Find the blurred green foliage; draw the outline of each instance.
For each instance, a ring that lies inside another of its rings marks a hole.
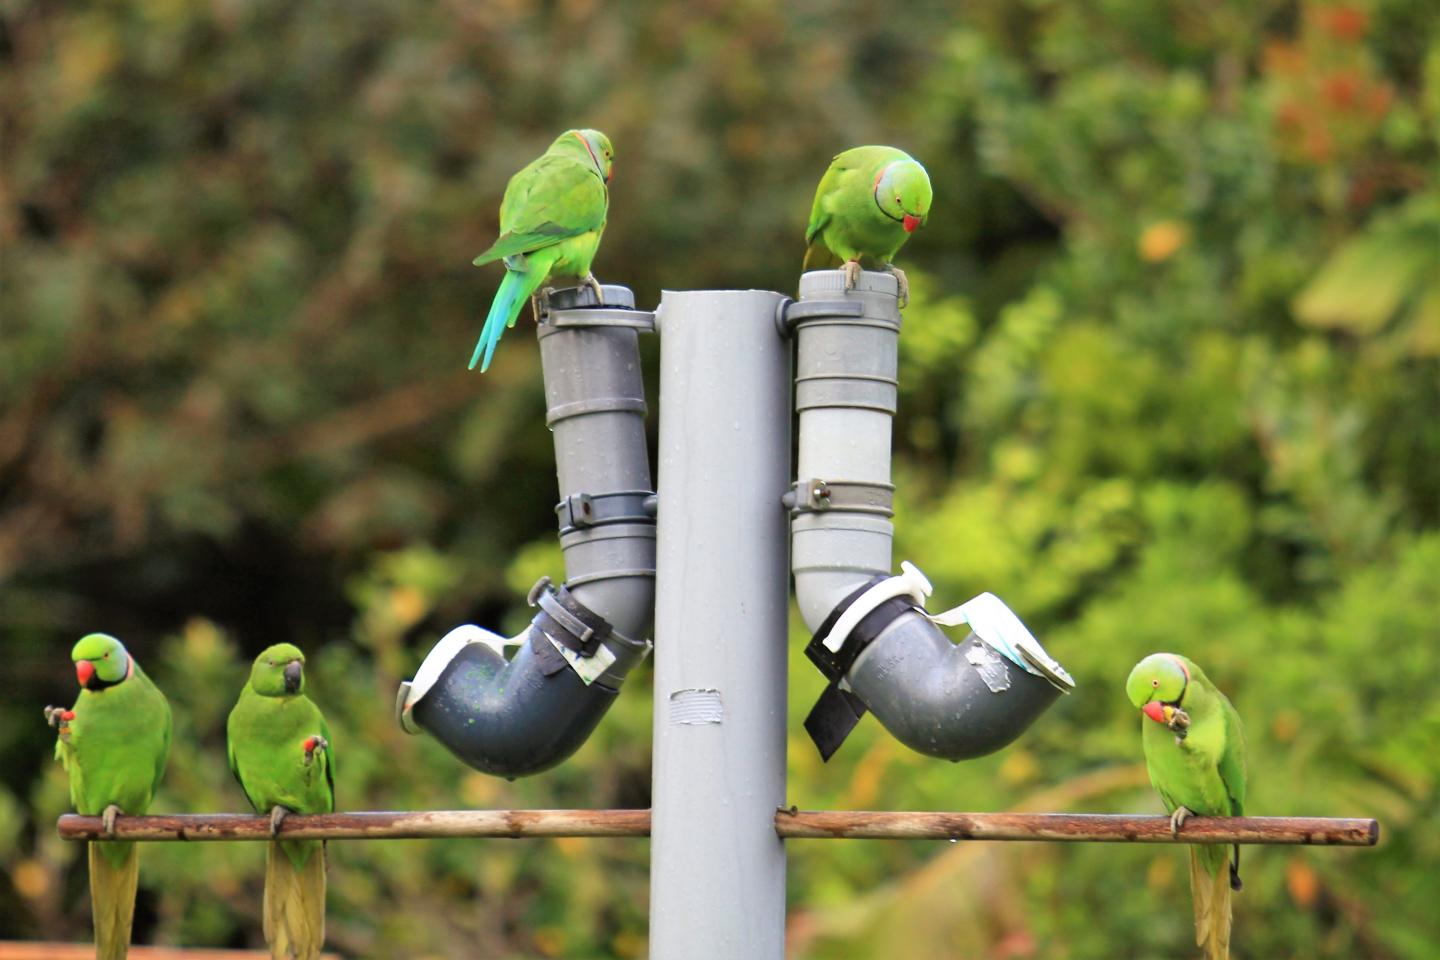
[[[832,152],[860,142],[894,142],[925,161],[937,187],[933,218],[901,256],[915,289],[902,342],[898,554],[925,568],[945,602],[990,590],[1004,596],[1079,680],[1079,689],[1000,756],[953,766],[911,755],[866,720],[833,763],[821,765],[798,724],[822,683],[792,641],[790,800],[804,807],[1156,811],[1121,682],[1135,659],[1158,648],[1192,655],[1233,698],[1247,724],[1254,812],[1381,817],[1378,850],[1255,849],[1237,905],[1237,956],[1429,958],[1440,939],[1440,697],[1440,97],[1440,16],[1432,0],[999,2],[890,4],[402,2],[0,2],[0,824],[0,935],[80,940],[89,925],[82,863],[50,827],[67,798],[39,709],[74,696],[66,650],[83,631],[108,628],[129,642],[175,705],[176,747],[156,810],[243,810],[224,764],[223,723],[252,654],[282,638],[310,649],[314,693],[334,727],[342,808],[646,806],[649,793],[649,671],[637,674],[590,744],[554,773],[510,784],[467,771],[429,739],[403,737],[390,718],[393,690],[443,630],[466,619],[518,628],[521,592],[541,572],[559,573],[536,349],[515,337],[483,378],[462,368],[499,273],[468,266],[490,240],[505,179],[567,125],[604,128],[618,147],[611,220],[596,271],[653,304],[661,286],[794,288],[810,195]],[[795,957],[1186,957],[1191,909],[1179,850],[1121,845],[853,843],[791,845],[790,944]],[[332,844],[331,945],[354,957],[640,957],[646,946],[647,847],[643,841]],[[258,847],[147,846],[137,933],[157,943],[256,945],[262,866]]]

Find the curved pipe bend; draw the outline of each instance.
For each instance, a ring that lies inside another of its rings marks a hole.
[[[606,285],[603,305],[584,287],[553,292],[539,330],[549,426],[554,434],[559,490],[560,541],[565,560],[566,583],[558,592],[542,582],[531,592],[530,605],[542,608],[525,632],[508,639],[473,624],[456,627],[431,650],[412,681],[400,685],[396,716],[407,733],[430,733],[466,764],[484,773],[513,778],[549,770],[570,756],[587,740],[614,699],[625,675],[647,655],[654,603],[655,531],[637,332],[653,329],[653,315],[635,310],[629,289]],[[580,648],[566,655],[561,647]]]
[[[792,526],[792,562],[798,606],[811,631],[819,630],[869,581],[891,574],[893,530],[885,490],[890,489],[891,427],[898,393],[897,358],[900,323],[896,280],[888,273],[863,272],[853,290],[844,290],[844,271],[814,271],[801,277],[800,296],[791,312],[797,345],[796,406],[799,416],[799,454]],[[1059,695],[1061,688],[1011,661],[971,633],[958,645],[917,609],[900,613],[863,648],[845,672],[840,687],[849,691],[898,740],[920,753],[952,761],[987,755],[1015,740]],[[826,757],[840,742],[836,738],[828,747],[816,739]]]

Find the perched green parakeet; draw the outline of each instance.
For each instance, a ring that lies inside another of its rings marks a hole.
[[[853,287],[859,275],[861,258],[872,260],[892,271],[899,282],[901,304],[908,302],[909,284],[903,272],[890,263],[913,231],[925,222],[932,202],[932,185],[923,166],[901,150],[886,146],[859,146],[840,153],[833,160],[818,185],[806,234],[807,247],[802,268],[806,270],[843,266],[846,272],[846,289]]]
[[[113,834],[117,814],[140,815],[147,811],[164,772],[171,742],[171,713],[167,700],[117,638],[96,632],[78,640],[71,653],[81,691],[73,709],[46,707],[46,721],[59,729],[55,755],[68,773],[72,803],[79,814],[102,816],[106,832]],[[123,960],[128,954],[138,876],[138,849],[133,841],[101,841],[88,844],[91,895],[97,960]]]
[[[290,643],[268,647],[254,661],[250,677],[227,721],[229,764],[255,810],[270,814],[272,836],[278,833],[287,813],[317,814],[334,811],[333,760],[329,729],[320,711],[304,692],[304,655]],[[279,840],[268,843],[263,928],[275,960],[313,960],[319,956],[324,940],[326,879],[322,840]]]
[[[522,305],[551,278],[575,277],[593,287],[598,298],[602,290],[590,271],[606,222],[608,210],[608,184],[612,173],[613,149],[610,140],[598,130],[567,130],[553,142],[544,154],[520,170],[509,181],[500,208],[500,236],[492,246],[473,260],[478,266],[502,259],[506,270],[469,363],[470,370],[481,360],[481,371],[486,370],[503,331],[514,324]]]
[[[1142,740],[1149,776],[1171,816],[1172,829],[1177,835],[1187,816],[1243,816],[1246,788],[1243,732],[1239,716],[1231,703],[1192,661],[1172,653],[1154,653],[1138,663],[1127,679],[1126,692],[1133,705],[1143,711]],[[1241,890],[1238,844],[1231,849],[1221,845],[1206,844],[1190,846],[1190,871],[1197,940],[1209,960],[1228,958],[1231,926],[1231,889]]]

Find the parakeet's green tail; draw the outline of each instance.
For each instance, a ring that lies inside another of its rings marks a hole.
[[[270,842],[267,846],[267,866],[263,911],[263,931],[274,960],[315,960],[320,956],[325,934],[325,904],[326,888],[325,859],[321,843],[317,841]]]
[[[1190,873],[1195,916],[1196,943],[1204,952],[1206,960],[1228,960],[1232,921],[1231,894],[1232,873],[1228,866],[1228,849],[1222,846],[1190,846]]]
[[[483,354],[482,372],[488,369],[496,346],[505,329],[513,326],[522,307],[544,280],[548,272],[548,264],[543,265],[533,262],[537,258],[532,256],[526,270],[521,271],[508,269],[493,301],[469,363],[469,369],[473,370]]]
[[[88,843],[91,898],[97,960],[126,960],[130,941],[138,877],[138,850],[133,842],[106,841]]]

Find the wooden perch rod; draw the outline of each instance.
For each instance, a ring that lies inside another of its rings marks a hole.
[[[1325,845],[1372,846],[1378,841],[1379,825],[1374,819],[1301,818],[1297,817],[1191,818],[1177,840],[1171,834],[1168,817],[1120,815],[831,811],[780,811],[776,815],[776,832],[785,839],[949,839],[960,840]],[[641,837],[650,835],[649,810],[470,810],[466,811],[365,812],[289,816],[282,825],[281,836],[300,839],[534,838],[539,837]],[[113,839],[151,841],[269,840],[269,817],[231,814],[119,816]],[[71,840],[104,840],[100,817],[65,815],[57,822],[60,837]]]
[[[918,812],[816,811],[781,812],[777,814],[777,831],[784,838],[931,839],[1022,841],[1261,844],[1375,846],[1380,828],[1376,820],[1290,817],[1189,818],[1177,838],[1172,836],[1169,817],[1159,816],[1054,813],[1050,814]]]

